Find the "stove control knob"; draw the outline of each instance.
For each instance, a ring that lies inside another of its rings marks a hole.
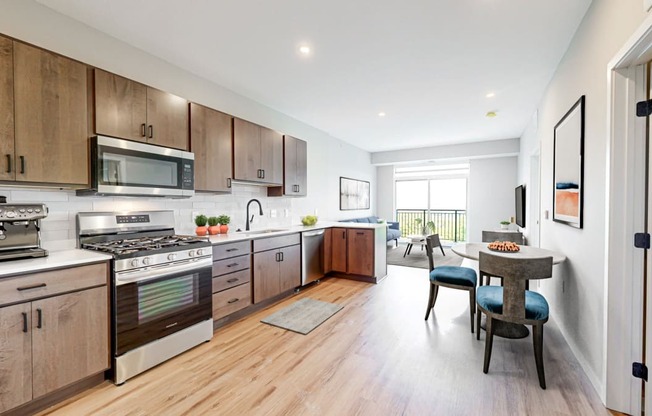
[[[20,209],[19,210],[20,213],[24,213],[27,211],[23,208],[22,208]]]
[[[33,211],[33,209],[32,208],[28,208],[27,211],[28,213],[32,213]]]
[[[195,256],[195,252],[194,250],[190,250],[188,253],[189,258],[190,257],[194,257]]]
[[[14,218],[16,215],[15,211],[6,211],[5,216],[8,218]]]
[[[151,263],[151,259],[149,257],[145,257],[144,259],[143,257],[143,264],[146,265],[150,265]]]
[[[138,267],[139,265],[139,260],[137,259],[133,259],[130,263],[132,267]]]
[[[41,209],[37,208],[33,211],[36,213],[40,213],[41,211]]]
[[[169,254],[167,257],[168,260],[172,261],[176,259],[177,257],[177,255],[173,253],[174,254]]]
[[[202,249],[197,249],[197,255],[200,256],[204,254],[204,250]]]

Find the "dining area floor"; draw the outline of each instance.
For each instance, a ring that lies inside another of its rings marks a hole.
[[[609,415],[598,396],[554,324],[554,313],[545,328],[544,355],[547,389],[539,388],[532,350],[532,336],[516,340],[495,337],[490,372],[483,375],[484,331],[479,342],[469,328],[468,293],[442,288],[432,315],[424,321],[429,287],[428,270],[390,265],[388,277],[376,285],[337,278],[326,279],[271,307],[255,313],[215,332],[213,339],[117,387],[108,381],[44,413],[53,415],[92,414],[96,415],[137,414],[180,415],[185,414],[302,415]],[[343,305],[343,309],[306,336],[260,323],[260,319],[305,297]]]

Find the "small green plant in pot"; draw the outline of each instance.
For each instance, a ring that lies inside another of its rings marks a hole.
[[[215,235],[220,233],[220,227],[218,226],[219,222],[217,217],[212,216],[208,218],[208,222],[209,228],[208,226],[208,231],[210,235]]]
[[[206,225],[208,221],[208,218],[204,215],[197,215],[195,218],[195,223],[197,227],[195,233],[199,236],[203,236],[207,235],[208,231]]]
[[[509,225],[510,225],[510,222],[508,221],[501,221],[500,223],[502,231],[503,230],[507,230]]]
[[[229,229],[228,225],[230,222],[230,217],[226,215],[221,215],[217,217],[217,221],[220,225],[220,233],[224,234],[228,233],[228,229]]]

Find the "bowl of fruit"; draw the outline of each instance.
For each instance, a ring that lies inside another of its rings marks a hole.
[[[488,244],[488,249],[493,251],[504,252],[517,252],[521,249],[516,243],[507,241],[495,241]]]
[[[304,226],[312,226],[316,224],[319,217],[311,215],[307,215],[303,217],[302,216],[301,221]]]

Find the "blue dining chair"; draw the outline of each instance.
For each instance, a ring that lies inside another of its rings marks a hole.
[[[429,265],[430,293],[425,318],[427,320],[431,311],[434,307],[440,286],[455,289],[469,291],[471,332],[474,333],[474,316],[475,312],[477,275],[475,270],[466,267],[454,266],[443,266],[435,267],[433,252],[434,248],[438,246],[439,238],[437,234],[426,236],[426,246]]]
[[[541,389],[546,389],[543,359],[543,326],[549,319],[549,307],[545,298],[539,293],[526,290],[526,281],[530,279],[542,279],[552,277],[553,257],[533,259],[507,257],[481,252],[479,254],[479,267],[480,275],[501,276],[504,286],[480,286],[477,290],[477,299],[478,312],[477,319],[479,327],[482,312],[486,315],[486,329],[485,350],[483,371],[486,375],[489,369],[495,325],[496,320],[513,324],[532,325],[534,354],[539,382]],[[478,329],[477,340],[480,331]]]

